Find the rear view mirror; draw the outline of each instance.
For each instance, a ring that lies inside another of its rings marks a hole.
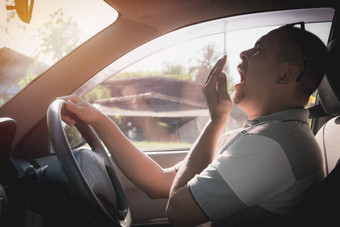
[[[15,4],[14,6],[6,6],[6,10],[16,10],[17,13],[19,17],[22,21],[26,23],[30,23],[31,19],[34,2],[34,0],[14,0]]]

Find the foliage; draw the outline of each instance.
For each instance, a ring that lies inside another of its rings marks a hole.
[[[64,129],[66,136],[68,140],[69,144],[71,147],[79,144],[82,142],[82,136],[79,132],[75,126],[69,127],[71,126],[66,125]]]
[[[199,58],[197,58],[198,63],[199,63],[196,69],[195,81],[202,83],[206,80],[206,78],[209,73],[210,69],[211,69],[213,64],[217,61],[217,58],[215,49],[214,45],[209,43],[207,46],[203,47],[202,52],[202,56]]]
[[[189,72],[185,66],[179,64],[175,65],[171,65],[170,63],[166,62],[164,64],[164,69],[161,71],[144,71],[126,72],[122,72],[118,74],[112,78],[113,80],[120,79],[140,78],[143,77],[154,77],[159,76],[181,80],[192,80],[191,76]]]
[[[4,33],[9,34],[11,33],[11,29],[13,32],[13,28],[19,28],[25,30],[27,25],[20,21],[18,24],[18,21],[15,19],[18,17],[15,9],[14,8],[10,10],[7,9],[5,10],[6,14],[6,21],[4,26],[1,26],[2,23],[0,23],[0,31],[1,29]],[[7,0],[6,1],[5,5],[8,6],[14,6],[15,4],[14,0],[11,1]]]
[[[0,95],[0,105],[13,96],[12,94],[8,94],[8,90],[12,88],[18,90],[23,88],[47,68],[47,66],[38,61],[42,57],[47,57],[47,59],[54,62],[54,61],[58,60],[70,52],[76,46],[80,43],[80,32],[76,23],[71,18],[64,15],[63,9],[59,9],[50,15],[49,21],[39,28],[35,30],[35,35],[30,38],[37,38],[41,40],[41,44],[37,50],[35,55],[30,63],[22,66],[27,71],[15,79],[9,80],[8,84],[2,85],[7,87]],[[19,29],[25,30],[28,25],[16,22],[15,17],[16,16],[15,11],[8,11],[7,14],[6,25],[8,26],[2,27],[0,25],[0,30],[2,30],[10,36],[14,34]],[[30,29],[34,29],[34,27],[30,27]]]
[[[186,80],[195,81],[203,84],[213,64],[217,61],[217,54],[215,48],[213,44],[209,44],[202,48],[202,56],[196,57],[197,65],[193,67],[187,67],[181,64],[173,64],[169,62],[164,62],[163,69],[159,71],[135,71],[131,72],[125,71],[118,74],[114,76],[111,80],[122,79],[136,78],[147,77],[152,77],[159,76],[177,79],[180,80]]]
[[[216,49],[214,45],[214,44],[209,43],[209,44],[203,47],[202,50],[202,56],[197,58],[198,63],[197,67],[192,68],[191,71],[196,73],[194,77],[194,80],[199,83],[202,84],[206,81],[207,76],[212,68],[218,60],[218,57],[221,56]],[[231,76],[229,74],[229,70],[227,66],[223,69],[227,77],[228,81],[228,90],[230,94],[234,89],[234,83]]]
[[[79,45],[80,41],[80,35],[81,33],[76,22],[73,21],[71,17],[65,17],[63,9],[59,9],[54,13],[50,15],[50,19],[42,28],[38,30],[38,35],[42,38],[43,42],[40,47],[39,54],[50,56],[52,60],[57,60],[61,58],[73,50],[75,46]]]
[[[19,80],[18,84],[21,89],[25,87],[28,84],[36,77],[38,76],[40,70],[38,69],[40,64],[38,61],[37,55],[34,59],[33,57],[33,61],[29,66],[26,72],[26,76],[23,78]]]
[[[5,97],[0,97],[0,106],[2,106],[6,101],[7,100],[9,99]],[[5,95],[0,95],[3,96]]]
[[[110,98],[111,96],[110,88],[109,90],[107,87],[100,85],[98,86],[82,97],[85,99],[85,100],[91,103],[93,103],[95,100],[102,99]]]
[[[21,87],[19,88],[23,88],[33,80],[37,75],[32,73],[28,73],[27,76],[22,79],[19,80],[18,85]]]

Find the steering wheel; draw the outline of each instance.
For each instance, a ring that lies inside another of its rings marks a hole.
[[[119,226],[130,226],[132,222],[126,194],[117,172],[115,165],[95,132],[90,126],[71,113],[66,111],[64,100],[56,100],[50,104],[47,113],[47,125],[52,144],[56,153],[61,166],[69,182],[72,191],[90,204],[94,208],[96,215],[99,215],[99,219],[110,225]],[[68,142],[62,125],[61,114],[62,112],[70,116],[76,120],[75,126],[85,139],[89,145],[91,149],[82,149],[72,150]]]

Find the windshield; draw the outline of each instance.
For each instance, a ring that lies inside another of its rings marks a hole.
[[[4,1],[0,1],[0,106],[2,105],[21,90],[31,81],[77,47],[115,21],[118,14],[114,9],[102,0],[57,0],[35,0],[34,3],[31,22],[27,24],[20,20],[14,9],[13,11],[8,9],[15,5],[14,0],[8,0]]]

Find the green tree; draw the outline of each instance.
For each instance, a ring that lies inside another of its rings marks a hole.
[[[70,17],[66,17],[63,9],[59,9],[50,15],[50,19],[42,28],[38,29],[38,35],[41,39],[42,43],[37,50],[37,55],[33,58],[33,62],[28,69],[25,77],[19,80],[18,84],[22,89],[43,71],[39,68],[46,68],[40,66],[42,65],[39,61],[39,57],[49,56],[53,62],[60,59],[74,49],[80,42],[80,31],[77,24]]]
[[[18,84],[21,89],[25,87],[28,84],[43,71],[45,67],[40,66],[42,65],[42,64],[38,62],[38,58],[37,56],[33,58],[32,62],[28,67],[27,71],[26,72],[26,76],[23,78],[19,79],[19,80]]]
[[[75,126],[69,127],[71,126],[66,125],[64,128],[65,134],[70,146],[72,147],[73,146],[80,144],[82,141],[82,136]]]
[[[50,56],[54,60],[58,60],[67,54],[74,49],[74,47],[80,44],[80,37],[81,33],[76,22],[73,21],[71,17],[66,17],[63,9],[58,9],[55,13],[51,14],[50,19],[42,28],[38,30],[38,35],[42,38],[43,42],[39,50],[38,55],[46,55]]]
[[[111,97],[111,93],[109,89],[107,87],[100,85],[98,86],[89,92],[85,95],[83,97],[85,100],[91,103],[92,103],[96,100],[109,98]]]
[[[202,84],[204,83],[211,68],[217,61],[220,55],[216,50],[215,45],[210,43],[202,48],[201,56],[196,57],[197,65],[189,68],[184,65],[180,64],[174,64],[170,62],[164,62],[163,70],[159,71],[141,71],[127,72],[125,71],[118,74],[111,78],[113,80],[120,79],[124,79],[145,77],[160,76],[173,78],[181,80],[190,80],[198,82]],[[230,89],[233,88],[233,82],[227,84]],[[226,67],[224,71],[226,71],[227,77],[229,73]],[[232,80],[228,77],[228,82]]]
[[[203,47],[202,52],[202,56],[197,58],[198,63],[197,67],[191,69],[192,73],[196,71],[196,75],[194,76],[194,80],[202,84],[206,81],[207,76],[214,63],[217,59],[216,52],[215,48],[213,44],[209,43],[207,46]]]
[[[185,74],[186,68],[184,66],[177,64],[178,65],[174,65],[168,62],[167,62],[163,65],[165,65],[165,69],[164,74],[174,75],[179,74]]]
[[[14,1],[12,1],[6,0],[6,3],[4,2],[0,4],[1,8],[2,7],[4,8],[0,9],[0,13],[6,13],[6,21],[4,24],[0,23],[0,31],[2,30],[4,33],[9,34],[11,33],[11,29],[12,29],[15,27],[17,30],[18,28],[23,29],[25,30],[27,25],[24,22],[14,19],[18,17],[15,9],[7,9],[7,6],[11,6],[15,5]]]
[[[215,47],[214,44],[209,43],[209,44],[202,48],[202,56],[196,60],[199,62],[198,66],[190,69],[191,73],[197,72],[196,73],[194,77],[196,82],[198,82],[202,84],[205,83],[207,77],[212,67],[216,64],[217,60],[221,57],[221,54],[217,52]],[[228,61],[225,67],[224,71],[228,79],[228,91],[233,91],[234,87],[234,83],[231,76],[230,75],[228,65]]]
[[[177,79],[182,80],[190,80],[192,79],[189,72],[188,73],[188,69],[184,66],[180,64],[172,64],[167,62],[165,63],[164,64],[165,68],[162,73],[162,75]]]

